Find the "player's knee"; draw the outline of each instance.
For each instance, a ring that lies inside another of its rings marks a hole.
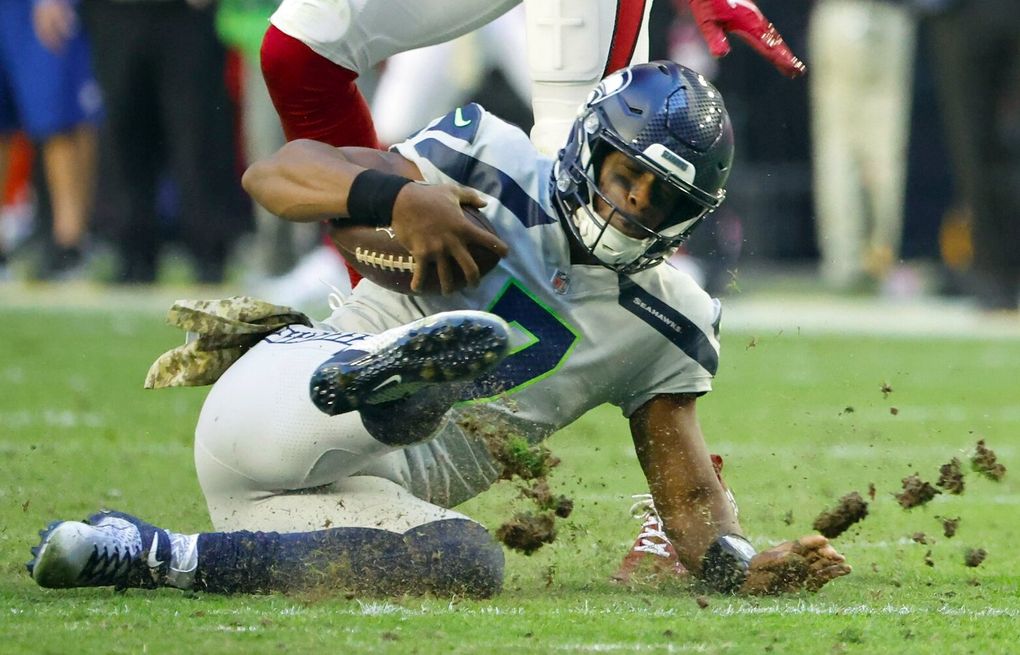
[[[479,598],[486,598],[497,594],[502,588],[504,565],[503,549],[480,524],[466,519],[450,519],[430,523],[411,529],[405,533],[405,539],[430,592],[441,595],[457,594]]]

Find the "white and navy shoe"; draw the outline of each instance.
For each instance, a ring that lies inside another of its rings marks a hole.
[[[41,587],[56,588],[111,586],[119,588],[150,588],[158,586],[170,568],[171,544],[166,532],[132,516],[117,512],[100,512],[83,521],[60,521],[52,523],[40,532],[41,543],[32,549],[33,558],[27,565],[29,574]]]
[[[387,404],[442,385],[469,381],[494,369],[509,352],[510,329],[507,323],[496,315],[480,311],[462,310],[436,314],[367,338],[351,348],[340,352],[319,367],[311,377],[310,393],[313,403],[326,414],[333,415]]]

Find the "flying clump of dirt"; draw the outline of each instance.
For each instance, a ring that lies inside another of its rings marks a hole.
[[[524,437],[517,435],[510,435],[500,442],[490,442],[490,450],[502,467],[501,479],[510,480],[516,476],[523,480],[544,480],[551,470],[560,463],[559,458],[555,457],[545,446],[530,444]]]
[[[962,471],[961,463],[958,458],[953,457],[950,462],[941,466],[939,470],[940,475],[936,485],[951,494],[958,495],[963,493],[964,489],[964,475]]]
[[[917,474],[914,474],[902,479],[903,489],[901,493],[895,494],[895,497],[903,509],[910,509],[917,506],[925,504],[941,493],[929,483],[922,480]]]
[[[501,469],[500,480],[521,480],[521,496],[533,502],[538,512],[526,511],[516,513],[511,519],[500,526],[495,533],[496,538],[505,545],[526,555],[530,555],[546,544],[555,541],[557,534],[555,524],[556,518],[567,518],[573,510],[573,500],[565,496],[554,494],[550,488],[547,478],[552,469],[559,465],[560,460],[541,444],[533,444],[508,426],[470,416],[466,416],[459,421],[459,426],[467,432],[483,439],[491,455]]]
[[[553,542],[557,536],[553,516],[549,513],[538,514],[527,512],[517,514],[509,521],[500,526],[496,532],[497,539],[508,547],[527,555],[531,555],[545,544]]]
[[[573,500],[563,495],[556,495],[551,491],[547,481],[544,479],[538,479],[533,485],[522,488],[521,492],[522,496],[532,499],[541,511],[552,511],[558,518],[565,518],[569,517],[573,509]]]
[[[960,521],[960,517],[953,518],[943,517],[939,517],[943,527],[943,533],[945,537],[950,538],[955,536],[959,526]]]
[[[840,498],[836,507],[830,510],[824,511],[813,521],[813,528],[829,539],[835,538],[844,532],[855,523],[865,518],[868,514],[868,504],[856,490]]]
[[[997,456],[995,452],[986,447],[984,439],[977,441],[974,453],[971,458],[971,465],[973,470],[994,481],[1001,481],[1006,472],[1005,466],[997,462]]]
[[[982,548],[977,548],[975,549],[969,549],[965,552],[964,559],[966,566],[971,567],[977,567],[984,561],[987,556],[987,552]]]

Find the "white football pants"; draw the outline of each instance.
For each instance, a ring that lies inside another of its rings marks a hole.
[[[527,58],[532,84],[532,100],[535,117],[532,139],[540,151],[553,156],[562,146],[580,105],[611,64],[618,67],[648,61],[647,22],[651,0],[524,0],[528,49]],[[327,59],[359,74],[396,53],[447,41],[483,26],[516,5],[522,0],[284,0],[270,21],[282,32],[296,38]],[[636,29],[622,29],[633,24]]]
[[[502,16],[475,31],[450,41],[396,54],[388,58],[371,100],[371,111],[379,141],[384,144],[399,143],[438,116],[443,115],[464,102],[471,92],[481,84],[483,74],[492,69],[500,70],[514,93],[527,105],[531,100],[531,84],[526,58],[520,55],[528,50],[526,45],[524,7],[519,5]]]
[[[332,417],[320,412],[310,401],[309,381],[316,368],[341,350],[358,345],[359,335],[291,325],[273,334],[249,350],[223,374],[210,390],[196,426],[195,460],[198,477],[216,530],[310,531],[330,527],[371,527],[400,532],[431,521],[464,516],[447,509],[488,488],[500,473],[482,440],[466,433],[457,426],[454,409],[430,438],[406,447],[386,445],[369,435],[357,411]],[[382,331],[354,317],[347,322],[357,323],[358,333]]]

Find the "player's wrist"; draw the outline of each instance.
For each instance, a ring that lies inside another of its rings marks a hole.
[[[743,585],[747,579],[751,561],[757,553],[753,546],[746,538],[738,534],[726,534],[718,537],[707,549],[701,560],[701,579],[715,590],[724,593],[731,594],[737,592]]]
[[[358,223],[378,227],[387,227],[392,223],[393,210],[399,193],[408,184],[413,181],[409,178],[372,169],[366,169],[357,175],[352,182],[347,199],[348,220]]]

